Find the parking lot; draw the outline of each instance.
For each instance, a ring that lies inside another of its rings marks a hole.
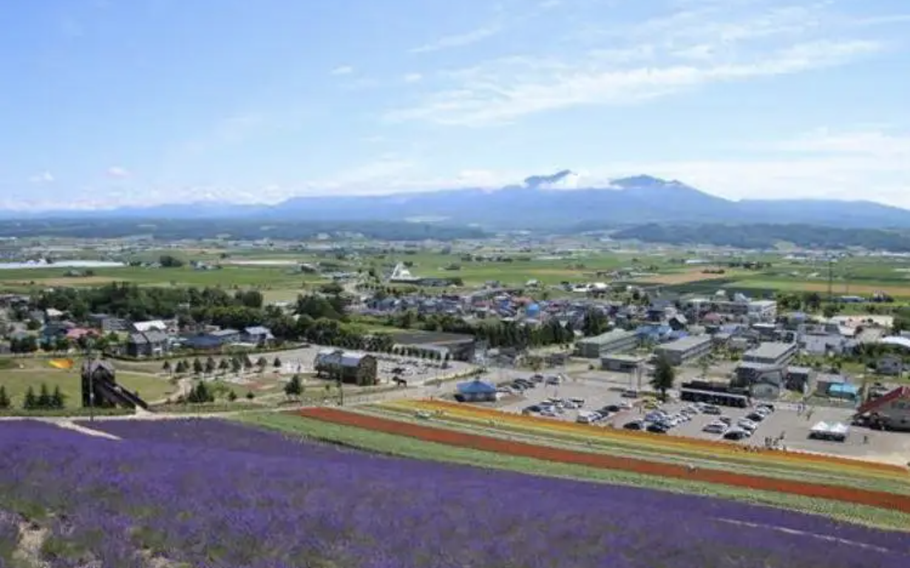
[[[384,353],[370,353],[378,358],[378,375],[381,383],[391,382],[396,376],[408,382],[408,385],[419,386],[425,383],[463,373],[473,367],[467,363],[456,361],[449,361],[447,368],[442,368],[442,362],[425,360],[414,357],[397,356]],[[283,374],[304,373],[315,373],[314,364],[316,355],[319,351],[332,348],[323,346],[311,346],[298,349],[264,354],[268,360],[279,357],[283,364],[282,370]],[[400,374],[392,373],[397,367],[401,370]],[[256,354],[252,356],[254,360],[260,355]]]
[[[800,413],[794,403],[774,403],[775,410],[758,423],[753,435],[734,443],[764,447],[766,438],[781,438],[779,446],[792,450],[824,453],[906,465],[910,460],[910,433],[878,431],[851,426],[846,440],[842,442],[813,439],[809,437],[810,431],[818,422],[850,424],[851,410],[814,406]],[[520,413],[529,406],[538,405],[548,399],[581,399],[585,401],[582,411],[594,411],[610,405],[618,405],[624,402],[638,404],[635,408],[616,412],[590,426],[623,428],[630,421],[643,420],[650,410],[642,407],[643,399],[625,398],[622,393],[629,387],[629,379],[616,381],[605,378],[570,378],[558,385],[540,384],[521,393],[507,397],[498,408],[505,412]],[[718,419],[717,415],[699,413],[669,430],[665,435],[715,440],[724,439],[722,434],[703,431],[706,425]],[[720,406],[720,412],[734,424],[752,412],[753,408],[734,408]],[[567,407],[549,419],[576,422],[580,409],[574,409]],[[676,401],[660,405],[660,409],[672,415],[678,413],[691,403]]]

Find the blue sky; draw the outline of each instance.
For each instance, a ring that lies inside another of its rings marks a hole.
[[[607,186],[609,178],[640,173],[678,179],[727,198],[824,197],[877,200],[910,208],[910,7],[905,0],[778,1],[774,0],[227,0],[44,0],[9,3],[0,40],[0,208],[96,207],[221,199],[240,202],[275,201],[294,195],[376,193],[467,186],[498,187],[532,175],[571,167],[580,186]]]

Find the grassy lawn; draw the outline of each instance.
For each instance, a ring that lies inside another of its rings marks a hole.
[[[241,422],[271,429],[290,435],[304,437],[387,455],[432,461],[447,462],[550,476],[649,488],[674,492],[707,495],[825,515],[846,521],[885,528],[906,530],[910,523],[910,516],[896,512],[823,500],[681,480],[668,479],[504,455],[420,441],[397,436],[307,419],[291,414],[271,413],[252,413],[236,418]]]
[[[28,387],[32,386],[37,393],[42,383],[46,384],[51,391],[58,386],[66,397],[67,407],[74,408],[81,406],[81,380],[78,371],[67,371],[48,368],[47,369],[5,370],[0,370],[0,385],[4,386],[15,407],[21,407],[23,397]],[[147,401],[154,401],[165,397],[175,389],[166,379],[153,377],[147,375],[124,372],[117,372],[117,379],[118,383],[134,391],[138,391],[139,395]]]

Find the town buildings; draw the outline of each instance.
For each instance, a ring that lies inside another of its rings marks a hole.
[[[655,349],[656,354],[665,358],[673,365],[681,365],[698,359],[710,353],[713,346],[713,342],[711,336],[705,335],[700,336],[687,336],[665,344],[660,346]]]
[[[581,339],[576,342],[576,355],[580,357],[594,359],[598,358],[603,354],[627,351],[635,348],[639,342],[638,336],[633,332],[617,329],[600,335]]]
[[[346,351],[339,349],[325,349],[318,352],[314,360],[314,367],[319,377],[335,380],[340,380],[341,382],[363,386],[378,384],[378,363],[376,357],[365,353]]]
[[[870,425],[888,429],[910,431],[910,386],[901,386],[879,397],[869,400],[858,408],[856,416],[865,419]]]
[[[793,358],[798,353],[799,347],[797,343],[771,342],[767,342],[759,344],[759,346],[744,353],[742,357],[742,362],[755,363],[772,366],[786,366]]]

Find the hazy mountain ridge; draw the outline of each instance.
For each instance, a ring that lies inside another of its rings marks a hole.
[[[682,182],[643,175],[613,180],[608,188],[580,187],[568,190],[567,185],[578,181],[578,176],[569,169],[550,175],[529,176],[521,185],[507,186],[498,190],[471,188],[383,195],[294,197],[276,205],[241,205],[222,203],[179,204],[91,211],[0,212],[2,218],[68,218],[72,219],[129,218],[205,219],[209,218],[281,220],[400,221],[410,218],[431,216],[445,219],[444,224],[474,224],[491,229],[520,229],[565,230],[582,226],[591,229],[658,223],[798,223],[853,228],[910,227],[910,211],[867,201],[805,200],[753,200],[733,201],[705,193]]]

